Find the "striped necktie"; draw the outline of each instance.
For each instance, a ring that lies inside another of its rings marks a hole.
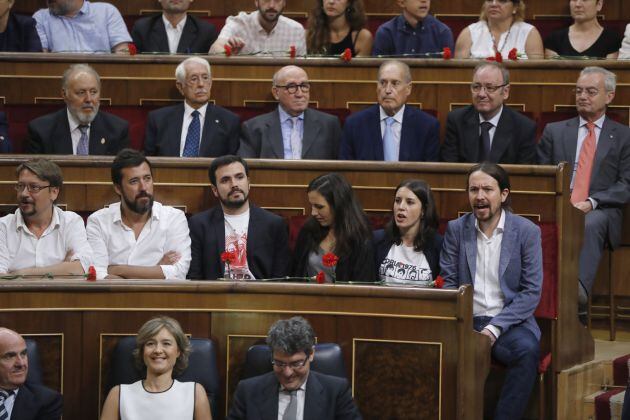
[[[79,125],[78,127],[81,133],[81,135],[77,146],[77,150],[76,155],[81,155],[85,156],[89,154],[89,139],[87,135],[87,131],[90,125]]]
[[[14,394],[14,390],[8,390],[0,389],[0,420],[7,420],[9,417],[8,413],[5,406],[5,401],[9,398]]]

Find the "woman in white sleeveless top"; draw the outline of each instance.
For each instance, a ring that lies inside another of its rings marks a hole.
[[[211,420],[211,414],[208,398],[202,385],[192,382],[180,382],[172,378],[173,374],[178,375],[186,369],[190,350],[190,343],[177,321],[169,317],[161,316],[147,321],[140,329],[137,336],[137,346],[133,353],[137,366],[146,369],[146,379],[138,381],[130,385],[120,385],[112,388],[103,406],[101,420],[173,420]]]
[[[479,21],[466,27],[458,36],[455,47],[455,58],[482,58],[494,57],[499,52],[506,61],[509,57],[509,53],[515,47],[520,59],[527,58],[544,59],[543,43],[540,34],[536,28],[523,21],[524,17],[525,5],[522,0],[485,0]]]

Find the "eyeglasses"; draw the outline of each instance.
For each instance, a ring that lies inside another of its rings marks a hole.
[[[287,367],[294,370],[297,369],[303,368],[308,360],[308,357],[304,358],[306,359],[291,362],[289,363],[284,362],[274,359],[271,360],[272,365],[279,370],[283,370]]]
[[[298,88],[300,89],[302,93],[305,93],[309,92],[310,88],[310,83],[308,82],[304,82],[300,84],[296,84],[292,83],[287,85],[275,85],[276,88],[284,88],[290,94],[294,94],[296,93]]]
[[[201,76],[196,75],[186,79],[185,83],[189,86],[194,86],[198,85],[200,81],[205,85],[211,82],[211,78],[209,74],[205,74]]]
[[[600,91],[596,88],[588,87],[590,88],[582,88],[578,87],[573,89],[573,93],[577,96],[582,96],[580,95],[585,94],[589,97],[593,97],[596,96],[599,92]]]
[[[41,185],[33,184],[29,184],[17,183],[14,187],[16,191],[21,192],[26,188],[29,193],[38,193],[43,189],[52,187],[51,185],[39,186]]]
[[[483,88],[488,93],[494,93],[500,88],[504,87],[508,85],[508,83],[505,83],[501,85],[482,85],[478,83],[475,83],[470,85],[471,91],[475,93],[479,93]]]

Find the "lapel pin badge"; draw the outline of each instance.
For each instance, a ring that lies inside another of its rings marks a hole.
[[[215,123],[219,124],[219,120],[217,120],[219,119],[215,120]]]
[[[106,142],[105,138],[101,138],[100,142],[101,144],[105,144]]]
[[[4,136],[0,136],[0,141],[3,141],[4,140]]]

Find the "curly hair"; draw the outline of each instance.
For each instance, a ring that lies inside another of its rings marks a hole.
[[[266,341],[272,352],[278,350],[284,352],[285,354],[292,355],[302,351],[308,356],[313,353],[313,349],[315,342],[315,334],[310,324],[303,318],[298,315],[287,320],[278,320],[270,327]]]
[[[317,0],[317,4],[309,15],[307,29],[308,27],[307,41],[306,39],[308,53],[313,54],[325,54],[329,52],[331,43],[330,38],[330,29],[328,19],[323,6],[323,0]],[[345,13],[346,19],[350,27],[350,32],[359,31],[365,27],[367,20],[363,0],[349,0]]]

